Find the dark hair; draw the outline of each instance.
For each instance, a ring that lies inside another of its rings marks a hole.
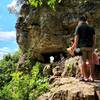
[[[87,20],[86,16],[80,16],[79,19],[79,21],[87,21]]]

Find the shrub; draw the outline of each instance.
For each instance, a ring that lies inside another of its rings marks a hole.
[[[48,78],[43,76],[42,77],[41,70],[41,65],[40,63],[36,63],[32,68],[30,72],[31,73],[26,74],[22,71],[20,71],[16,72],[16,68],[17,66],[15,62],[17,62],[18,61],[16,57],[18,56],[12,56],[10,55],[8,58],[7,56],[2,60],[0,62],[0,66],[1,70],[0,77],[0,100],[36,100],[37,97],[48,90]]]

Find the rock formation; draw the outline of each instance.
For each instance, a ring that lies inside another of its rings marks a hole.
[[[78,17],[83,14],[87,15],[89,23],[90,23],[96,26],[98,23],[97,34],[99,34],[100,32],[100,31],[98,31],[100,23],[99,18],[100,20],[100,1],[98,0],[87,0],[87,2],[82,3],[77,0],[61,0],[63,1],[55,6],[55,10],[50,9],[48,6],[38,7],[39,8],[32,7],[28,4],[23,4],[20,11],[20,14],[17,20],[16,26],[16,30],[17,42],[20,48],[22,49],[23,53],[25,53],[29,51],[31,52],[31,55],[33,59],[43,60],[43,59],[46,53],[47,54],[50,56],[54,54],[55,53],[66,53],[66,48],[68,43],[68,39],[69,35],[73,34],[74,32],[75,27],[77,23]],[[26,1],[28,0],[24,0]],[[99,41],[98,42],[99,44]]]
[[[88,83],[82,82],[81,82],[77,79],[70,77],[68,78],[57,78],[55,79],[53,84],[49,86],[51,87],[50,88],[49,92],[46,93],[39,97],[38,98],[37,100],[100,100],[100,90],[97,89],[100,89],[100,83],[96,82],[94,83],[86,82]]]
[[[61,61],[57,63],[56,61],[56,63],[54,62],[55,63],[45,65],[43,72],[43,74],[49,77],[49,88],[48,92],[45,93],[37,98],[37,100],[99,100],[100,98],[100,80],[97,79],[100,79],[100,65],[96,66],[95,67],[95,80],[92,84],[92,82],[85,82],[79,81],[80,73],[79,69],[80,65],[82,62],[81,57],[77,56],[75,57],[73,57],[68,59],[64,59]]]

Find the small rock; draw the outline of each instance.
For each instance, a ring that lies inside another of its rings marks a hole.
[[[45,75],[49,75],[47,76],[52,75],[52,66],[49,64],[45,65],[45,66],[43,70],[43,74]]]

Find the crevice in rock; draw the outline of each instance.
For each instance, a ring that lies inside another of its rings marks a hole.
[[[50,53],[43,53],[42,55],[44,59],[44,63],[50,63],[50,57],[53,56],[54,58],[54,62],[56,62],[62,59],[60,58],[62,57],[67,58],[67,54],[63,52],[52,52]]]

